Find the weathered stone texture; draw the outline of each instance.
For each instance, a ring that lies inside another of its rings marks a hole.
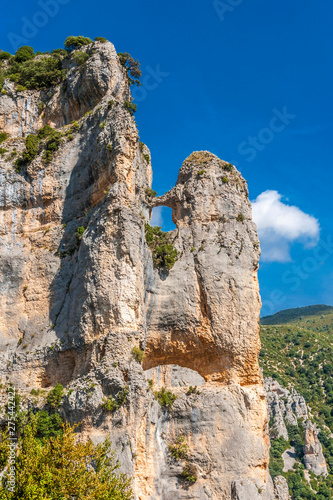
[[[267,431],[267,407],[258,365],[259,340],[258,325],[260,301],[257,277],[259,245],[245,182],[236,169],[208,152],[193,152],[182,165],[176,187],[150,203],[145,192],[152,180],[149,149],[140,143],[135,123],[123,104],[130,96],[125,69],[120,65],[112,43],[87,46],[96,51],[83,68],[71,67],[64,84],[44,93],[29,91],[18,94],[11,83],[5,82],[8,93],[0,96],[0,128],[11,135],[3,145],[8,151],[0,160],[0,287],[0,355],[1,377],[4,384],[12,381],[28,400],[31,388],[49,389],[59,382],[69,390],[62,403],[61,412],[70,422],[81,421],[81,438],[91,436],[96,442],[110,435],[124,471],[132,475],[135,497],[141,500],[254,498],[273,499],[275,494],[268,472],[269,442]],[[170,205],[177,228],[173,233],[174,243],[180,257],[170,272],[154,269],[151,253],[145,241],[144,228],[153,206]],[[74,119],[79,121],[79,128],[70,141],[67,135],[50,163],[44,161],[41,152],[22,173],[16,172],[11,152],[24,150],[24,135],[37,131],[45,122],[66,132]],[[184,436],[188,447],[188,461],[198,477],[194,484],[189,484],[180,476],[186,463],[172,459],[168,447],[180,434]],[[178,395],[172,411],[162,410],[152,393],[164,387]],[[127,400],[115,413],[108,412],[101,407],[104,398],[128,391]],[[146,351],[143,365],[136,362],[131,351],[134,345]],[[38,104],[41,99],[47,106],[41,114]],[[196,394],[188,394],[190,385],[198,387]],[[82,237],[76,232],[78,227],[85,227]]]

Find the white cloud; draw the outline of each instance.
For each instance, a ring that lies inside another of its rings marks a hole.
[[[162,227],[163,223],[162,211],[163,207],[159,206],[161,207],[157,207],[153,208],[152,213],[152,217],[150,221],[150,225],[153,226],[158,226]]]
[[[291,260],[290,253],[290,247],[292,243],[298,241],[304,244],[306,247],[313,246],[318,242],[320,229],[318,221],[316,218],[303,212],[297,207],[284,204],[281,200],[282,196],[277,191],[267,190],[259,195],[252,203],[253,218],[257,225],[258,233],[262,248],[262,261],[268,261],[287,262]]]

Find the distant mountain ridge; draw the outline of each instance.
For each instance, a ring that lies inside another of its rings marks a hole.
[[[284,324],[302,319],[301,317],[308,316],[315,316],[329,313],[333,313],[333,306],[324,305],[320,304],[321,305],[314,305],[296,308],[282,310],[272,315],[267,316],[260,318],[260,323],[263,325],[279,325]]]

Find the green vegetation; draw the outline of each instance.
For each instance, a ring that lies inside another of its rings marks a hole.
[[[59,147],[61,143],[62,136],[61,132],[55,130],[50,127],[49,128],[50,130],[47,136],[47,141],[45,145],[45,150],[43,155],[43,159],[48,163],[52,161],[54,153]]]
[[[23,150],[22,156],[17,159],[15,163],[17,171],[21,171],[22,167],[23,167],[30,163],[37,155],[39,151],[40,144],[43,142],[44,150],[43,158],[47,163],[51,161],[54,153],[58,148],[61,142],[62,134],[49,126],[46,125],[38,132],[37,137],[31,134],[26,137],[25,144],[26,148],[24,152]]]
[[[71,124],[71,126],[66,133],[66,135],[69,135],[74,133],[78,131],[80,127],[79,123],[76,121],[72,121]]]
[[[104,37],[95,37],[95,41],[97,42],[106,43],[108,40]]]
[[[0,133],[0,144],[6,140],[7,140],[8,136],[9,135],[5,132],[1,132],[3,133]]]
[[[103,403],[102,401],[101,407],[108,411],[109,411],[113,412],[120,408],[123,404],[125,404],[128,398],[129,390],[128,386],[126,385],[123,389],[119,391],[115,398],[112,396],[107,397],[109,398],[104,398]]]
[[[58,383],[57,383],[55,387],[48,393],[47,400],[48,405],[53,408],[57,408],[60,406],[62,399],[64,395],[64,389],[62,385]]]
[[[275,439],[271,436],[270,460],[269,469],[270,469],[270,473],[273,479],[277,476],[283,474],[284,461],[283,460],[282,455],[289,447],[289,442],[282,437]]]
[[[154,383],[152,379],[149,379],[148,382],[148,390],[152,390]]]
[[[202,393],[198,390],[197,386],[190,386],[186,394],[189,396],[192,395],[199,395]]]
[[[197,173],[197,174],[199,177],[205,174],[205,170],[203,168],[201,171],[200,169]]]
[[[185,436],[181,435],[179,435],[174,443],[170,444],[168,448],[170,454],[177,460],[183,460],[187,459],[188,453],[188,448],[186,443]]]
[[[50,415],[47,411],[42,410],[37,413],[36,426],[36,437],[49,439],[51,437],[55,437],[63,435],[63,423],[64,423],[62,419],[58,413],[54,413]]]
[[[126,68],[128,76],[129,84],[132,85],[137,85],[137,86],[141,85],[140,80],[141,75],[142,77],[142,72],[140,68],[140,64],[139,61],[135,60],[130,54],[126,53],[118,53],[118,56],[121,64]]]
[[[2,88],[2,84],[5,78],[8,78],[12,81],[18,84],[18,90],[33,89],[43,89],[59,83],[64,79],[65,72],[62,68],[62,62],[63,56],[57,54],[45,56],[36,61],[32,47],[31,51],[25,50],[20,52],[23,47],[17,51],[15,57],[9,60],[8,68],[0,68],[0,85]]]
[[[0,61],[7,60],[11,59],[13,56],[9,53],[5,51],[1,51],[3,52],[0,52]]]
[[[158,391],[154,392],[154,395],[160,406],[169,410],[171,410],[175,401],[178,397],[170,391],[167,391],[163,386],[160,391]]]
[[[142,363],[144,357],[144,353],[139,347],[135,346],[134,345],[131,352],[134,358],[138,363]]]
[[[181,474],[182,477],[188,482],[192,484],[194,484],[197,480],[197,473],[196,469],[194,465],[187,462]]]
[[[328,478],[322,477],[313,479],[316,493],[311,490],[304,476],[304,466],[302,462],[304,439],[304,428],[300,421],[296,427],[288,425],[289,443],[272,435],[271,461],[270,469],[273,476],[281,473],[281,455],[286,447],[294,446],[296,451],[296,468],[294,472],[285,473],[293,499],[306,498],[312,499],[325,498],[333,498],[333,440],[331,436],[333,429],[333,347],[332,343],[333,321],[333,308],[326,306],[310,306],[310,307],[291,310],[286,310],[261,320],[261,331],[262,349],[260,353],[260,362],[265,377],[270,376],[279,382],[282,386],[287,387],[291,385],[304,397],[311,411],[311,417],[320,429],[319,438],[323,446],[323,450],[329,470]]]
[[[222,181],[224,184],[229,182],[228,178],[227,177],[223,177],[222,180]]]
[[[53,49],[51,53],[52,55],[57,54],[61,56],[66,57],[68,54],[66,50],[62,49]]]
[[[18,63],[22,63],[32,59],[36,56],[35,55],[33,48],[29,46],[22,46],[17,50],[15,54],[14,61]]]
[[[321,315],[323,316],[327,314],[333,313],[333,307],[325,305],[314,305],[298,308],[288,309],[280,311],[272,315],[264,317],[260,320],[261,325],[280,325],[291,322],[294,323],[303,320],[305,316],[316,316]]]
[[[128,101],[124,101],[124,106],[129,113],[130,113],[132,117],[137,110],[137,105],[133,103]]]
[[[238,222],[243,222],[245,219],[244,215],[241,213],[239,213],[236,219]]]
[[[105,410],[110,411],[112,412],[117,410],[119,407],[116,400],[111,396],[107,397],[109,398],[104,398],[103,402],[101,405]]]
[[[17,84],[17,91],[23,91],[27,89],[45,89],[58,84],[64,80],[67,71],[63,67],[63,59],[67,57],[70,52],[74,50],[79,49],[85,45],[92,43],[90,38],[79,36],[71,36],[66,39],[65,44],[66,50],[62,49],[55,49],[50,53],[34,52],[33,48],[29,46],[20,47],[13,56],[7,52],[0,52],[0,91],[6,78]],[[81,51],[76,51],[73,56],[77,66],[82,66],[91,55]],[[6,60],[6,63],[1,62]]]
[[[77,51],[76,51],[74,55],[74,59],[76,63],[77,66],[81,66],[88,60],[90,56],[87,52]]]
[[[223,164],[223,169],[229,172],[232,172],[234,168],[232,164],[230,163],[227,163]]]
[[[325,425],[333,431],[333,416],[331,410],[333,403],[333,365],[332,361],[333,357],[332,335],[333,325],[333,311],[328,313],[309,316],[305,316],[301,319],[280,325],[261,325],[262,349],[260,353],[260,363],[264,372],[264,376],[271,376],[287,388],[290,383],[301,393],[310,406],[318,424]]]
[[[19,451],[16,457],[16,483],[11,492],[9,480],[8,469],[4,470],[8,462],[9,455],[8,450],[9,439],[6,434],[2,432],[0,447],[0,461],[1,471],[4,471],[0,484],[0,498],[4,500],[38,499],[53,500],[64,498],[84,498],[92,500],[130,500],[132,496],[129,479],[125,475],[118,473],[119,464],[115,459],[109,439],[95,446],[90,439],[86,444],[76,441],[75,428],[65,423],[61,430],[51,431],[47,428],[42,440],[39,435],[41,426],[45,415],[36,415],[31,417],[18,441],[17,447]]]
[[[26,149],[23,153],[22,156],[25,162],[25,163],[29,163],[37,156],[38,152],[38,141],[37,137],[31,134],[26,137],[25,142]]]
[[[79,49],[80,48],[85,45],[87,45],[93,43],[93,42],[90,38],[82,36],[70,36],[68,37],[67,37],[64,43],[65,48],[68,52]]]
[[[83,235],[85,231],[85,228],[82,226],[78,226],[76,230],[75,235],[78,239],[79,240],[81,240]]]
[[[161,227],[157,226],[153,227],[146,223],[145,226],[145,234],[147,243],[152,253],[154,268],[164,268],[168,270],[172,269],[178,257],[178,252],[173,245],[171,241],[171,235],[168,233],[161,230]]]
[[[145,190],[146,199],[150,202],[151,200],[157,196],[157,192],[148,187]]]

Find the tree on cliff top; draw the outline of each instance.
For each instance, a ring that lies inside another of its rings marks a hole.
[[[142,74],[142,72],[140,68],[140,63],[139,61],[134,59],[129,53],[125,52],[126,53],[118,53],[118,56],[121,64],[127,69],[130,86],[134,84],[140,87],[141,83],[139,80]]]
[[[82,36],[71,36],[67,37],[64,43],[66,50],[70,52],[70,51],[75,50],[85,45],[87,45],[93,43],[92,39]]]

